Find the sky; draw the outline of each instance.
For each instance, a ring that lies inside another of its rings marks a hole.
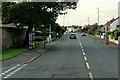
[[[63,19],[64,19],[63,17],[65,17],[65,21],[65,26],[74,25],[78,25],[82,26],[84,25],[88,25],[88,16],[89,18],[89,24],[91,25],[98,22],[98,9],[96,8],[99,8],[99,24],[104,24],[108,21],[112,19],[113,17],[116,18],[118,17],[118,3],[120,0],[79,0],[79,2],[77,4],[77,9],[75,10],[71,10],[73,9],[64,11],[68,13],[64,16],[63,15],[59,15],[57,20],[56,22],[60,24],[62,27],[63,23]]]

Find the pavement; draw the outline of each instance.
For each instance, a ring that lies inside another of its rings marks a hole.
[[[34,60],[38,57],[42,55],[44,52],[49,50],[55,46],[57,43],[58,45],[58,41],[60,40],[56,40],[51,42],[50,42],[46,44],[46,49],[44,49],[44,46],[41,46],[35,49],[31,50],[29,50],[29,51],[25,53],[20,55],[8,60],[2,61],[2,65],[0,66],[8,66],[18,64],[23,64],[28,63]]]
[[[57,45],[49,51],[44,52],[44,54],[40,56],[32,62],[24,64],[19,64],[12,66],[7,67],[3,67],[3,69],[2,78],[6,79],[7,78],[8,80],[11,79],[18,79],[16,78],[22,79],[35,78],[35,79],[40,78],[49,78],[48,80],[52,78],[56,79],[59,78],[63,79],[64,80],[63,78],[78,78],[77,80],[117,80],[118,76],[118,53],[110,48],[102,44],[97,40],[90,36],[80,36],[80,34],[77,34],[77,39],[69,39],[69,35],[66,35],[62,37],[62,38],[58,40],[59,44]]]

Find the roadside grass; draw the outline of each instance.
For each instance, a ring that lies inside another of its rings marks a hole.
[[[40,47],[41,46],[45,44],[41,42],[40,42],[36,42],[36,47]]]
[[[28,49],[26,48],[9,48],[11,49],[2,50],[2,55],[1,56],[3,57],[0,57],[0,60],[7,60],[17,56],[24,53],[28,51]]]
[[[0,60],[8,60],[15,57],[28,51],[27,47],[25,48],[11,48],[3,50],[2,49],[2,53],[0,53]],[[42,45],[43,45],[45,44],[41,42],[37,42],[36,45],[36,47],[38,47]]]

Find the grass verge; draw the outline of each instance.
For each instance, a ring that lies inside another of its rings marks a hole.
[[[15,57],[28,51],[28,49],[26,48],[10,48],[8,49],[2,50],[2,53],[0,53],[0,57],[1,55],[0,60],[8,60]],[[37,42],[36,45],[36,47],[38,47],[42,45],[43,45],[45,44],[41,42]]]
[[[1,56],[3,57],[0,57],[0,60],[7,60],[17,56],[24,53],[28,51],[28,49],[24,48],[9,48],[11,49],[2,50],[2,55]]]
[[[40,42],[36,42],[36,47],[38,47],[44,45],[44,43]]]

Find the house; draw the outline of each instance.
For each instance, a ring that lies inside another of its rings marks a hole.
[[[71,31],[75,32],[80,29],[78,28],[80,27],[74,26],[68,26],[67,29],[68,32],[73,32]]]
[[[120,32],[120,0],[118,3],[118,18],[119,16],[117,28]]]
[[[104,32],[105,30],[105,25],[101,27],[100,30],[100,31]]]
[[[119,22],[120,17],[116,17],[118,18],[114,19],[110,25],[110,32],[112,32],[117,29],[118,30],[119,30],[118,26],[119,28],[118,24],[119,25],[118,21]]]
[[[118,23],[119,22],[115,21],[119,19],[117,17],[116,19],[114,18],[109,21],[108,20],[106,24],[105,25],[105,32],[113,32],[111,31],[116,30],[116,28]]]

